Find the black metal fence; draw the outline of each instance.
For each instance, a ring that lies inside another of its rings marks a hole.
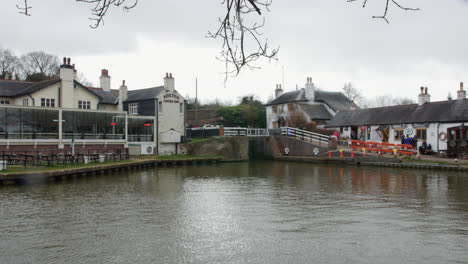
[[[22,151],[0,151],[0,161],[10,166],[14,165],[27,167],[28,166],[33,166],[37,167],[44,166],[69,165],[96,163],[101,163],[111,161],[120,161],[129,159],[129,154],[128,149],[114,148],[108,147],[110,148],[88,149],[77,149],[74,153],[69,149],[46,149]]]

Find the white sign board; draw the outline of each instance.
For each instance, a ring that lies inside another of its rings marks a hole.
[[[181,141],[181,133],[178,132],[174,130],[168,130],[170,131],[162,132],[160,134],[160,142],[163,143],[180,143]]]

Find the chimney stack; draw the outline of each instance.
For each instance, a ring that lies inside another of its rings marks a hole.
[[[315,100],[315,87],[313,81],[312,82],[312,77],[307,77],[307,81],[305,85],[305,96],[309,103],[313,103]]]
[[[175,88],[175,83],[174,79],[172,75],[172,73],[166,73],[166,75],[164,79],[164,86],[165,90],[174,90]]]
[[[275,98],[277,98],[283,94],[283,90],[282,89],[281,84],[277,84],[276,86],[275,93]]]
[[[418,97],[418,105],[421,106],[425,104],[430,102],[430,95],[428,93],[428,87],[420,87],[421,92]]]
[[[119,111],[123,111],[123,102],[127,100],[128,98],[128,89],[125,83],[125,80],[123,80],[122,84],[119,89],[119,96],[118,107]]]
[[[71,59],[64,57],[63,59],[63,63],[60,67],[60,71],[61,87],[60,97],[58,101],[58,107],[72,108],[76,107],[74,100],[74,88],[75,72],[74,67],[71,63]]]
[[[466,99],[466,91],[465,91],[463,86],[463,82],[460,82],[460,88],[457,92],[457,99],[461,100]]]
[[[103,69],[101,70],[100,83],[100,88],[104,91],[110,91],[111,89],[111,77],[109,76],[109,72],[107,69]]]

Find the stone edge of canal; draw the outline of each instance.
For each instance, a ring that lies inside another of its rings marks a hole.
[[[133,161],[117,164],[100,165],[89,167],[47,171],[43,172],[9,173],[0,173],[0,185],[4,185],[34,183],[45,183],[52,180],[56,181],[84,177],[102,175],[108,173],[138,169],[143,169],[160,166],[174,166],[181,165],[204,164],[227,162],[237,162],[239,161],[224,160],[221,158],[195,158],[191,159],[153,159]],[[275,161],[282,161],[327,164],[343,164],[361,166],[388,167],[397,168],[420,169],[433,169],[459,171],[468,172],[468,166],[420,163],[406,163],[387,161],[381,161],[373,159],[369,160],[356,158],[341,158],[339,159],[333,158],[313,157],[283,156],[274,158]]]
[[[32,183],[45,183],[49,181],[57,181],[76,178],[102,175],[115,172],[150,168],[160,166],[173,166],[182,165],[205,164],[224,162],[221,158],[193,158],[189,159],[153,159],[130,161],[124,163],[114,164],[98,165],[89,167],[52,170],[51,171],[35,172],[5,173],[0,173],[0,185],[18,185]]]

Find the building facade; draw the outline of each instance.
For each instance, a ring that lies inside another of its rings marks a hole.
[[[111,89],[111,78],[107,69],[102,70],[100,80],[100,87],[86,87],[77,81],[75,66],[71,64],[70,59],[64,58],[59,78],[36,83],[7,80],[0,80],[0,148],[7,149],[43,146],[50,148],[68,148],[72,141],[82,145],[105,146],[112,144],[128,148],[132,154],[152,154],[169,155],[181,152],[180,143],[185,133],[185,100],[175,89],[175,80],[168,72],[164,78],[164,85],[150,88],[133,90],[129,91],[124,80],[118,89]]]
[[[325,123],[340,111],[358,109],[359,107],[340,92],[330,92],[318,90],[313,83],[312,78],[308,77],[304,88],[284,93],[280,84],[276,86],[275,93],[275,98],[266,104],[267,126],[270,129],[285,126],[293,126],[291,118],[303,118],[306,123],[314,123],[319,127],[323,127]]]
[[[468,101],[466,98],[466,92],[463,87],[463,83],[460,83],[460,87],[457,93],[457,99],[437,102],[430,102],[430,95],[427,88],[422,87],[418,99],[418,104],[402,105],[339,112],[334,118],[327,123],[326,127],[333,128],[339,128],[342,132],[342,137],[347,138],[373,141],[377,141],[400,144],[403,136],[417,138],[419,147],[424,142],[431,145],[433,150],[437,151],[460,152],[464,152],[468,153]]]

